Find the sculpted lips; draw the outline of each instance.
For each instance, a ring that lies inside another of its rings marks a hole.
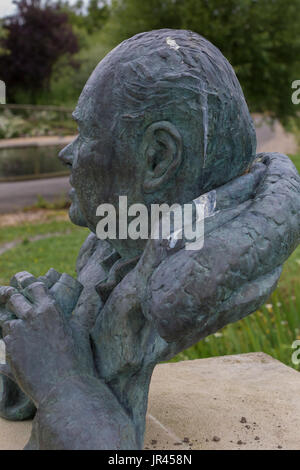
[[[69,192],[69,196],[71,200],[73,200],[75,195],[75,190],[73,186],[73,180],[72,175],[71,173],[69,180],[69,181],[71,188]]]
[[[75,190],[73,186],[73,179],[71,174],[69,180],[69,181],[71,188],[69,192],[69,196],[72,202],[74,200],[75,192]]]
[[[74,188],[72,187],[69,192],[69,196],[72,201],[74,200],[75,194],[76,192]]]

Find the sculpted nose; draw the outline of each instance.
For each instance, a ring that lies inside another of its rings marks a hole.
[[[73,160],[74,154],[73,156],[74,148],[74,142],[73,142],[69,144],[60,151],[58,157],[62,162],[64,164],[70,166],[72,166]]]

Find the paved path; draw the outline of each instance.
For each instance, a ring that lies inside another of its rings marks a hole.
[[[40,179],[36,180],[16,182],[0,183],[0,213],[8,213],[34,204],[37,200],[37,195],[42,195],[47,201],[52,201],[62,196],[67,196],[70,189],[69,181],[69,177],[60,177],[56,178]]]
[[[0,139],[0,148],[7,148],[28,147],[39,147],[61,145],[67,145],[76,137],[72,136],[39,136],[35,137],[28,137],[8,139]]]
[[[261,152],[277,152],[287,154],[293,154],[297,153],[297,143],[295,138],[293,134],[290,134],[285,131],[280,122],[276,120],[272,123],[268,120],[260,115],[252,115],[256,129],[258,147],[257,149],[258,153]]]

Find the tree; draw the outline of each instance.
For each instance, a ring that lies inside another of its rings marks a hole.
[[[112,0],[112,6],[111,19],[108,25],[109,33],[112,34],[112,40],[117,43],[137,33],[154,29],[169,28],[181,28],[181,23],[180,14],[178,6],[180,0],[149,0],[145,1],[137,0]]]
[[[235,69],[252,111],[268,111],[284,121],[288,116],[295,114],[299,109],[291,103],[291,82],[300,76],[300,35],[300,0],[236,0],[186,0],[180,4],[180,9],[183,28],[191,29],[205,36],[217,46],[229,60]]]
[[[114,0],[112,13],[107,28],[113,36],[114,44],[139,32],[153,29],[166,28],[177,28],[190,29],[204,36],[217,46],[229,60],[235,69],[249,103],[251,111],[268,111],[284,121],[288,117],[296,114],[299,108],[291,103],[291,83],[296,79],[300,79],[300,0],[230,0],[150,0],[146,2],[139,0]]]
[[[13,101],[16,92],[23,89],[30,93],[33,104],[40,91],[48,87],[54,64],[63,56],[67,56],[70,64],[76,68],[76,63],[71,56],[78,51],[78,41],[68,21],[68,15],[60,9],[58,4],[53,4],[46,0],[16,0],[17,12],[14,16],[8,18],[3,22],[7,35],[1,42],[2,46],[10,52],[0,57],[1,78],[6,82],[9,100]]]
[[[1,43],[2,43],[2,42],[6,36],[7,34],[6,30],[3,27],[3,25],[1,21],[0,22],[0,55],[2,55],[7,52]]]
[[[106,0],[90,0],[87,9],[88,13],[87,18],[87,28],[90,33],[101,29],[104,25],[108,19],[110,14],[110,8]]]
[[[71,24],[80,30],[85,30],[86,33],[91,34],[96,31],[100,31],[106,22],[109,16],[110,12],[110,5],[109,0],[90,0],[85,9],[85,3],[81,0],[70,4],[68,0],[58,0],[58,3],[62,10],[68,13],[69,19]]]

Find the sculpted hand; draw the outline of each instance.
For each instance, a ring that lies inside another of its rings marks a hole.
[[[2,291],[2,303],[0,300],[0,338],[2,337],[1,324],[7,319],[12,318],[10,313],[5,310],[5,304],[11,288],[22,293],[30,284],[37,282],[42,282],[50,291],[52,295],[66,316],[71,315],[75,307],[82,289],[81,285],[77,280],[66,274],[62,274],[52,268],[44,275],[37,278],[31,274],[25,271],[15,274],[10,281],[10,287],[3,286]]]
[[[21,293],[12,287],[0,289],[0,302],[8,313],[16,319],[3,321],[3,330],[8,362],[14,377],[21,389],[31,398],[38,409],[33,424],[33,432],[26,449],[75,449],[137,449],[136,431],[130,417],[107,385],[98,378],[94,368],[93,355],[90,344],[89,332],[74,318],[62,311],[53,295],[43,282],[31,282]],[[30,279],[31,275],[22,273],[19,277]]]
[[[70,375],[94,375],[92,356],[87,336],[77,334],[76,328],[72,328],[71,323],[60,308],[44,283],[40,282],[34,282],[26,287],[21,294],[13,287],[0,289],[0,304],[5,305],[5,310],[11,314],[15,319],[6,319],[2,324],[8,364],[16,381],[25,393],[37,404],[48,394],[49,390],[61,380]]]

